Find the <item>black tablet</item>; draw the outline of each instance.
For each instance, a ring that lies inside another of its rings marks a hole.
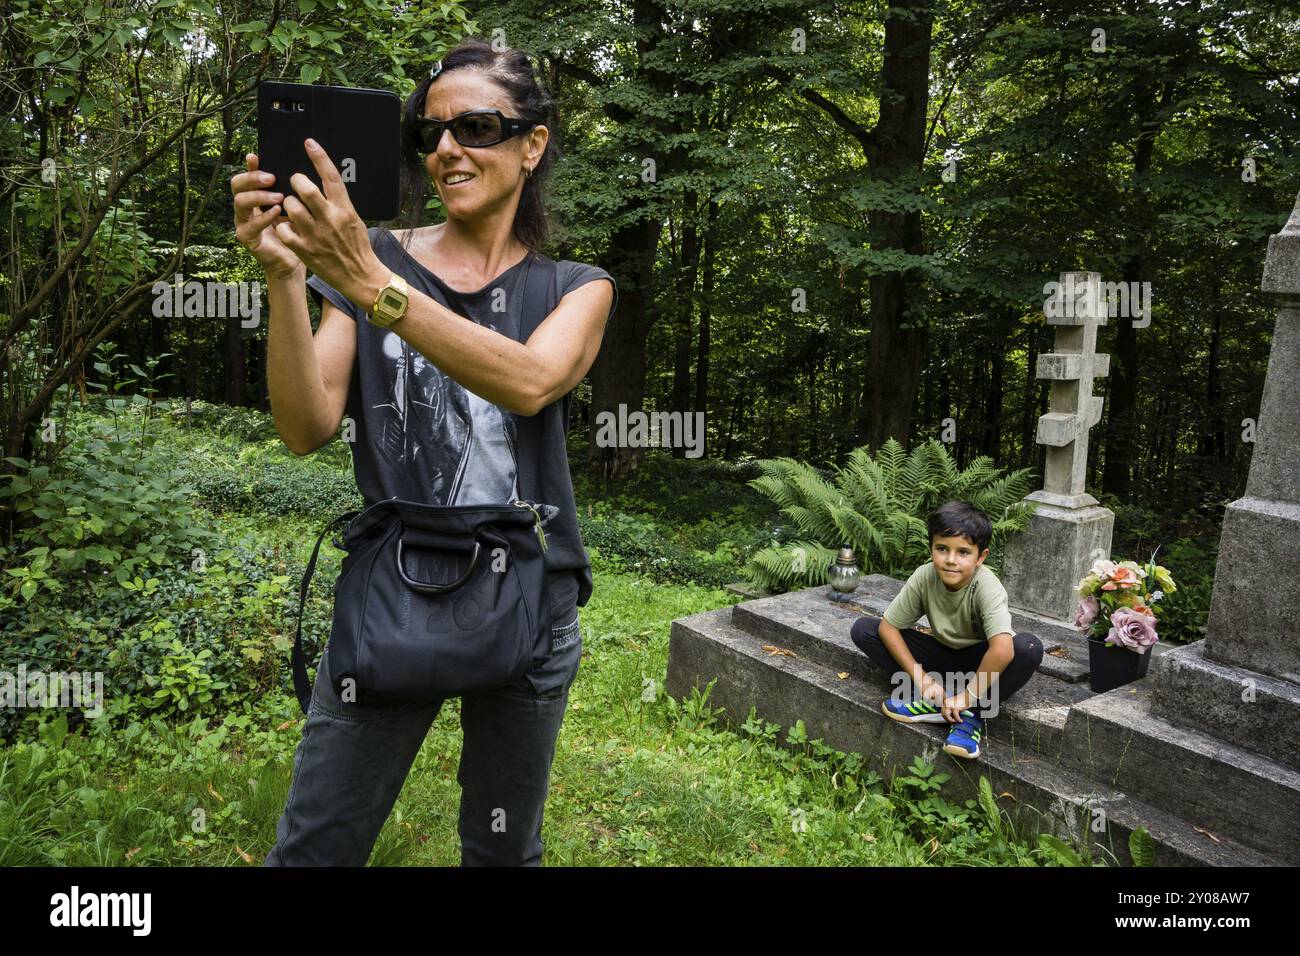
[[[299,171],[321,188],[322,181],[305,149],[304,141],[310,137],[320,144],[339,171],[357,213],[364,220],[390,220],[398,214],[401,102],[396,94],[383,90],[265,81],[259,84],[257,121],[259,170],[275,175],[273,190],[295,196],[289,179]]]

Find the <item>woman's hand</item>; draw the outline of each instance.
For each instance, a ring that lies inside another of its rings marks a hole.
[[[306,142],[307,152],[320,176],[324,189],[323,194],[307,176],[297,172],[289,181],[297,195],[285,198],[284,207],[289,220],[277,223],[274,231],[279,240],[312,271],[333,287],[356,302],[367,281],[385,269],[371,247],[366,226],[356,212],[336,167],[321,147],[309,138]],[[357,303],[368,308],[370,303]]]
[[[273,174],[258,171],[258,156],[249,152],[246,158],[248,172],[237,174],[231,178],[231,188],[234,195],[234,214],[236,237],[262,266],[269,279],[290,277],[304,266],[297,256],[280,241],[274,230],[266,230],[277,218],[283,198],[281,193],[268,191],[274,180]]]

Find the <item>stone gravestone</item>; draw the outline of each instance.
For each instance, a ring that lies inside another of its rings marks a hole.
[[[1261,289],[1277,306],[1277,314],[1245,497],[1226,506],[1205,648],[1211,658],[1300,684],[1300,461],[1300,290],[1300,196],[1288,222],[1279,233],[1270,237]]]
[[[1277,314],[1245,496],[1229,504],[1225,511],[1206,639],[1168,652],[1157,686],[1156,711],[1170,721],[1185,726],[1195,724],[1220,738],[1300,769],[1300,570],[1300,384],[1300,196],[1284,229],[1270,238],[1261,289],[1277,306]]]
[[[1089,430],[1100,421],[1103,399],[1092,394],[1093,379],[1107,375],[1110,356],[1096,353],[1097,327],[1107,322],[1108,306],[1102,297],[1100,275],[1094,272],[1063,273],[1056,292],[1043,305],[1047,324],[1056,326],[1055,351],[1038,356],[1036,377],[1051,381],[1050,411],[1038,421],[1037,442],[1047,446],[1044,488],[1025,497],[1037,506],[1028,530],[1009,541],[1001,576],[1012,606],[1056,620],[1072,619],[1077,603],[1074,588],[1097,556],[1109,557],[1115,515],[1085,491]]]

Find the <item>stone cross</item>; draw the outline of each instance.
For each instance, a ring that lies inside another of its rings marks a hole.
[[[1093,380],[1108,375],[1109,355],[1096,353],[1097,327],[1107,322],[1108,304],[1102,299],[1100,274],[1095,272],[1063,272],[1054,294],[1043,304],[1047,324],[1056,326],[1055,351],[1038,356],[1036,377],[1051,381],[1050,412],[1039,418],[1036,441],[1047,447],[1043,500],[1071,508],[1098,503],[1085,492],[1089,430],[1101,420],[1103,399],[1092,394]]]
[[[1055,352],[1039,355],[1036,377],[1051,381],[1050,412],[1038,420],[1037,442],[1047,446],[1044,488],[1025,497],[1036,508],[1028,530],[1008,540],[1001,578],[1013,607],[1060,621],[1072,619],[1077,600],[1073,589],[1097,557],[1109,556],[1115,515],[1085,491],[1089,429],[1100,421],[1103,399],[1092,394],[1093,380],[1108,373],[1109,355],[1096,353],[1097,328],[1108,320],[1109,306],[1102,298],[1100,275],[1095,272],[1067,272],[1043,291],[1057,290],[1043,305],[1047,323],[1056,326]]]

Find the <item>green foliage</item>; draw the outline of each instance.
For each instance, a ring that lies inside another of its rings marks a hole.
[[[1033,508],[1022,500],[1031,488],[1029,468],[1005,474],[987,457],[976,458],[964,469],[959,468],[942,444],[931,439],[908,454],[891,438],[873,458],[865,448],[855,449],[830,482],[809,465],[786,458],[760,462],[765,475],[748,483],[775,502],[795,523],[799,537],[759,551],[745,568],[752,584],[769,590],[823,584],[838,547],[847,542],[853,548],[864,572],[906,577],[929,558],[927,515],[948,500],[967,500],[988,513],[994,527],[988,564],[993,570],[1008,536],[1027,527]]]
[[[119,583],[107,575],[88,581],[68,595],[27,603],[0,621],[0,658],[10,669],[23,660],[29,669],[102,671],[106,698],[137,701],[139,712],[182,717],[197,710],[219,714],[244,701],[257,701],[273,690],[289,688],[288,659],[298,602],[297,589],[306,555],[296,555],[291,566],[278,549],[235,543],[189,562],[158,569],[155,576]],[[303,641],[309,658],[320,653],[330,628],[330,593],[338,562],[327,548],[313,580],[303,618]],[[37,715],[33,712],[0,712],[0,737],[27,739]],[[83,714],[73,710],[71,718],[79,724]]]
[[[1154,864],[1155,850],[1154,840],[1144,826],[1140,826],[1130,832],[1129,845],[1130,856],[1135,867],[1149,867]]]
[[[1203,535],[1196,537],[1178,539],[1161,552],[1160,563],[1168,567],[1178,583],[1176,591],[1164,597],[1160,605],[1159,632],[1161,640],[1174,643],[1190,643],[1206,636],[1218,549],[1218,535]]]
[[[113,420],[79,414],[50,424],[55,439],[65,442],[53,468],[14,457],[5,460],[18,469],[0,485],[0,499],[7,499],[19,522],[11,542],[0,550],[0,565],[5,565],[5,583],[0,586],[0,608],[8,609],[42,595],[57,595],[84,585],[88,577],[108,572],[120,585],[190,553],[192,548],[212,547],[218,538],[195,515],[188,490],[150,427],[152,403],[145,395],[134,393],[129,401],[110,393],[101,403]],[[111,357],[103,350],[97,368],[109,374]]]
[[[1039,849],[1047,858],[1057,865],[1074,867],[1083,866],[1083,860],[1078,851],[1056,835],[1048,833],[1040,833],[1038,837]]]
[[[1205,577],[1198,580],[1179,582],[1177,591],[1163,599],[1159,621],[1159,632],[1161,640],[1173,643],[1189,643],[1205,638],[1207,631],[1213,585],[1213,577]]]
[[[580,436],[570,435],[569,457],[576,499],[580,503],[608,504],[612,510],[645,514],[675,528],[707,522],[734,522],[748,526],[762,525],[776,518],[778,513],[767,500],[747,486],[747,482],[760,474],[758,462],[743,454],[735,461],[677,458],[659,449],[649,449],[639,467],[623,481],[613,482],[593,478],[584,467],[587,445]]]
[[[590,552],[594,567],[604,570],[633,572],[664,583],[693,583],[709,587],[720,587],[734,579],[737,544],[721,535],[718,524],[703,521],[696,528],[672,528],[644,515],[615,511],[603,504],[595,504],[588,513],[579,512],[579,525],[584,544]],[[737,530],[736,537],[744,536],[744,530]],[[706,544],[713,544],[712,550],[705,550]]]
[[[1000,840],[1003,835],[1003,827],[1001,813],[997,807],[988,776],[980,775],[978,790],[978,802],[990,831],[994,838]]]
[[[31,739],[0,749],[0,866],[31,865],[113,866],[134,865],[253,865],[259,861],[238,845],[265,838],[249,831],[255,828],[272,832],[287,791],[286,771],[301,724],[287,718],[298,705],[287,697],[261,703],[257,717],[245,708],[224,714],[218,722],[196,716],[174,726],[158,716],[137,718],[120,709],[88,723],[83,734],[70,733],[65,715],[42,721]]]
[[[272,417],[261,409],[212,403],[200,400],[193,400],[187,410],[185,402],[172,401],[169,407],[171,420],[193,428],[200,428],[208,434],[231,438],[244,442],[278,441],[278,434]]]
[[[196,499],[215,512],[243,512],[278,516],[299,515],[314,519],[322,526],[331,518],[345,511],[361,507],[363,502],[351,472],[284,459],[277,451],[274,455],[259,454],[255,447],[243,450],[233,462],[230,456],[200,452],[191,456],[183,468],[184,482],[193,489]]]
[[[995,833],[987,807],[972,799],[958,805],[944,789],[945,777],[922,763],[889,784],[859,754],[836,751],[798,722],[786,729],[751,712],[733,729],[705,686],[675,700],[662,689],[670,620],[720,605],[726,595],[648,583],[630,576],[607,576],[583,613],[585,653],[557,753],[547,812],[548,862],[554,865],[1032,865],[1053,860],[1003,820]],[[274,839],[303,725],[296,701],[283,684],[253,698],[214,697],[209,714],[186,710],[153,711],[149,700],[158,690],[146,685],[134,695],[106,694],[106,713],[74,727],[68,716],[41,714],[0,752],[0,865],[258,865]],[[403,794],[375,845],[372,863],[425,865],[455,863],[459,853],[453,820],[460,793],[454,775],[462,737],[456,701],[449,701],[432,726]],[[183,640],[186,663],[211,646],[198,671],[219,678],[234,648],[196,643],[164,628],[140,643],[174,654],[173,640]],[[173,600],[166,577],[154,588],[154,601]],[[192,672],[179,686],[202,687],[203,679]]]
[[[206,670],[206,661],[212,658],[212,650],[206,648],[196,653],[187,648],[180,640],[173,640],[165,647],[166,653],[159,659],[160,673],[146,676],[150,685],[157,687],[151,703],[156,707],[166,710],[188,711],[191,705],[203,706],[212,703],[214,690],[220,690],[227,685],[223,682],[215,680]]]

